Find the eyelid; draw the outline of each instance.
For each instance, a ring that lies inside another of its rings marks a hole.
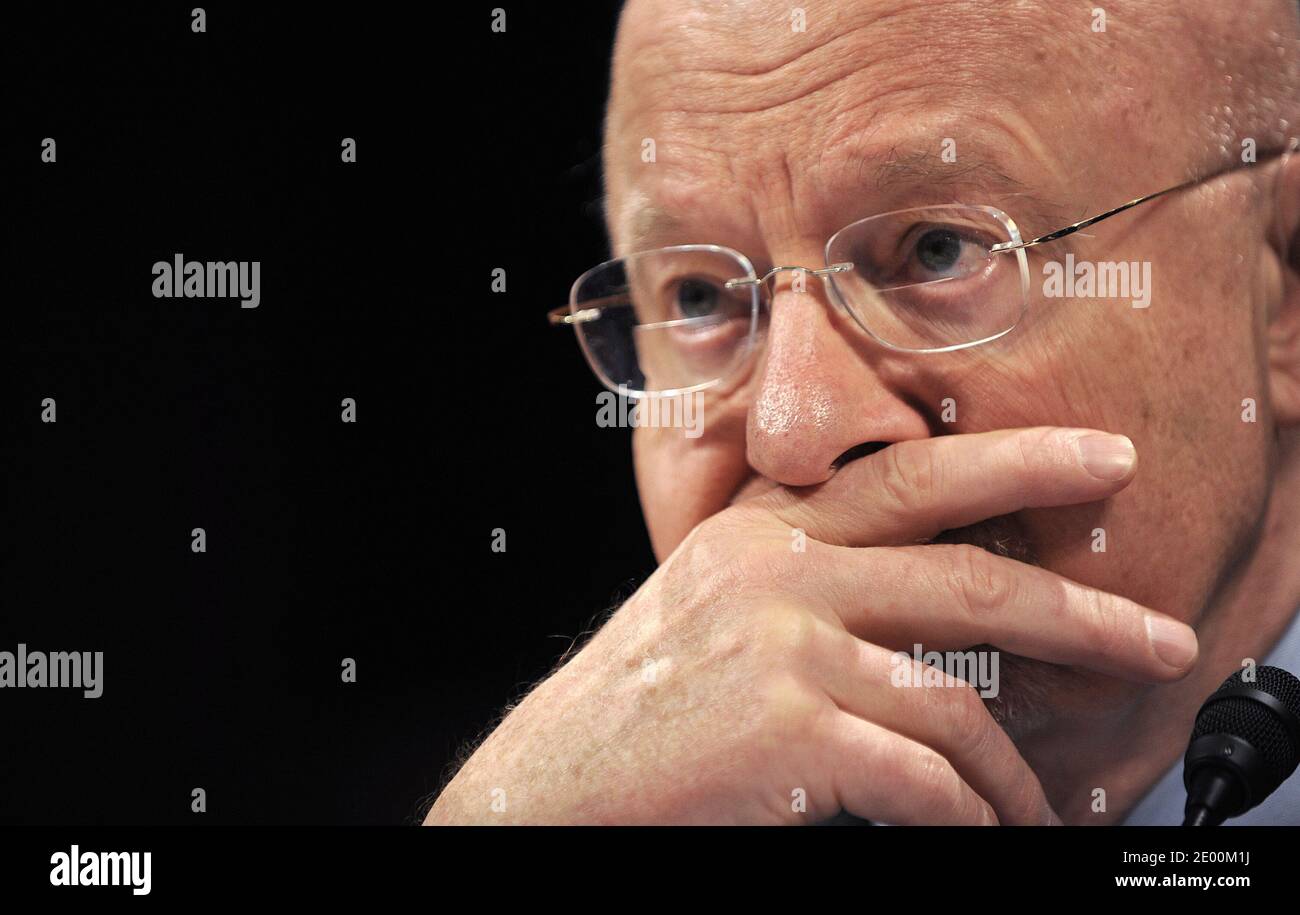
[[[929,222],[918,222],[909,228],[907,235],[925,229],[934,228],[948,230],[965,239],[970,240],[991,248],[993,244],[998,243],[987,232],[973,226],[960,225],[951,223]]]
[[[901,253],[910,240],[914,240],[921,231],[934,228],[951,230],[962,239],[982,246],[988,250],[994,242],[971,237],[971,232],[988,237],[986,233],[981,232],[977,228],[930,221],[924,221],[911,224],[900,236],[892,256],[896,257]]]
[[[657,284],[659,292],[662,293],[669,288],[678,289],[687,282],[694,281],[711,284],[717,288],[721,296],[725,296],[726,291],[724,286],[725,280],[721,278],[711,277],[693,273],[689,273],[674,277],[668,276]]]

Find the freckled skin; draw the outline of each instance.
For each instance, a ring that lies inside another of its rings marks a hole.
[[[1258,315],[1283,293],[1265,236],[1272,213],[1272,183],[1238,176],[1100,223],[1076,242],[1079,258],[1152,262],[1152,306],[1136,311],[1126,301],[1045,299],[1034,285],[1029,315],[1014,333],[992,344],[958,353],[908,357],[875,348],[813,281],[801,296],[779,281],[766,350],[748,382],[751,402],[705,402],[705,435],[690,441],[668,429],[635,431],[637,481],[656,553],[663,560],[694,526],[731,503],[779,485],[805,486],[828,478],[833,459],[857,443],[929,436],[944,397],[956,399],[958,420],[941,428],[956,433],[1041,424],[1098,428],[1130,436],[1144,468],[1128,488],[1103,504],[1024,511],[1019,517],[1045,568],[1135,600],[1225,637],[1203,646],[1206,693],[1244,657],[1262,654],[1300,595],[1294,571],[1265,608],[1215,603],[1222,589],[1259,594],[1268,588],[1234,579],[1254,557],[1257,578],[1296,537],[1291,523],[1264,545],[1254,541],[1261,520],[1283,495],[1274,486],[1280,463],[1295,464],[1294,425],[1240,423],[1241,398],[1267,399],[1266,348]],[[1233,27],[1207,9],[1160,3],[1111,9],[1110,33],[1092,35],[1086,11],[1059,3],[994,18],[982,4],[878,2],[808,7],[808,32],[782,30],[779,4],[738,4],[713,15],[705,4],[632,2],[621,25],[607,141],[611,233],[617,248],[632,210],[623,201],[648,199],[695,214],[682,241],[727,244],[769,263],[820,265],[824,239],[852,219],[903,205],[843,171],[853,140],[931,144],[954,136],[959,151],[996,145],[1011,151],[1015,176],[1078,219],[1221,164],[1197,111],[1221,111],[1225,84],[1204,78],[1204,53],[1160,55],[1159,64],[1144,50],[1146,29],[1171,29],[1178,48],[1190,47],[1189,20],[1221,34],[1224,48],[1235,44]],[[1093,675],[1058,689],[1056,724],[1021,742],[1049,770],[1062,752],[1102,759],[1122,717],[1142,718],[1157,691]],[[647,135],[657,140],[658,161],[648,168],[628,153]],[[997,206],[1016,216],[1015,198],[961,201]],[[1029,258],[1036,284],[1051,245]],[[1107,553],[1090,549],[1098,526],[1107,531]],[[1251,15],[1284,16],[1263,3]],[[1026,236],[1058,227],[1026,224]]]

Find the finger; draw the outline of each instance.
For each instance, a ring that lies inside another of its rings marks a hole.
[[[802,529],[813,539],[846,547],[913,543],[946,530],[1027,508],[1069,505],[1103,499],[1126,486],[1136,467],[1136,453],[1127,437],[1078,428],[1034,427],[902,441],[845,465],[830,480],[816,487],[776,489],[753,500],[755,510],[764,510],[790,528]]]
[[[806,587],[803,597],[836,616],[851,634],[880,646],[909,649],[917,642],[935,650],[957,649],[987,643],[1016,654],[1056,664],[1078,666],[1130,680],[1165,682],[1179,679],[1193,667],[1199,650],[1195,631],[1181,621],[1120,596],[1082,585],[1039,567],[1021,563],[964,543],[858,550],[821,545],[807,555],[833,558],[820,561],[815,587]]]
[[[841,808],[856,816],[895,825],[999,825],[993,809],[962,778],[944,757],[922,744],[846,712],[834,710],[827,717],[827,745],[831,755],[831,783]]]
[[[865,642],[824,623],[818,637],[825,647],[820,656],[829,662],[821,672],[827,695],[843,710],[927,746],[946,758],[970,787],[992,807],[1000,823],[1007,825],[1050,825],[1058,821],[1038,779],[1006,733],[993,718],[969,683],[944,673],[941,686],[919,684],[933,682],[922,676],[924,665],[920,661],[898,659],[896,652]],[[895,678],[896,664],[905,663],[913,667],[910,678]]]

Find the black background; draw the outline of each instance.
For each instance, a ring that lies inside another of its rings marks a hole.
[[[569,330],[547,327],[544,311],[563,302],[574,276],[607,256],[600,216],[600,128],[617,3],[507,4],[507,32],[490,31],[492,3],[428,6],[206,4],[207,33],[190,31],[192,5],[45,5],[5,14],[2,357],[0,651],[104,651],[103,697],[89,701],[72,689],[0,690],[0,823],[414,823],[456,752],[654,567],[631,477],[630,432],[595,426],[597,387]],[[236,299],[154,299],[152,264],[180,253],[190,260],[261,260],[261,307],[241,310]],[[357,164],[340,162],[342,137],[357,139]],[[357,424],[340,422],[342,397],[357,399]],[[43,397],[57,399],[57,424],[40,422]],[[342,658],[356,658],[358,683],[341,683]],[[192,788],[206,789],[208,813],[190,812]],[[57,163],[40,162],[42,138],[57,140]],[[192,528],[207,530],[207,553],[190,552]],[[507,269],[507,293],[491,292],[492,268]],[[507,552],[491,552],[492,529],[506,529]]]

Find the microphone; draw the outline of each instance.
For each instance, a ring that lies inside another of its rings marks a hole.
[[[1184,761],[1184,783],[1188,793],[1183,826],[1216,826],[1257,806],[1294,772],[1300,759],[1300,680],[1285,670],[1270,666],[1256,667],[1254,683],[1243,680],[1244,669],[1234,673],[1201,705]]]

